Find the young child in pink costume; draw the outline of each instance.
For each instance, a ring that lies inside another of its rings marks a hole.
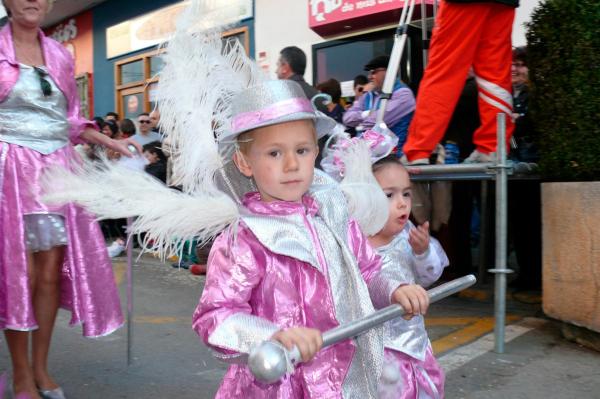
[[[437,280],[448,263],[448,258],[437,240],[429,236],[428,223],[416,227],[408,220],[412,204],[410,180],[408,173],[395,156],[389,156],[376,162],[373,166],[374,175],[389,199],[389,218],[384,228],[377,234],[369,238],[371,244],[396,267],[401,267],[406,277],[408,283],[427,287]],[[444,373],[435,358],[425,328],[423,316],[418,315],[409,320],[397,319],[389,322],[387,336],[385,340],[385,351],[384,370],[379,390],[381,399],[401,398],[403,399],[444,398]]]
[[[227,372],[216,397],[287,398],[376,398],[383,355],[382,329],[376,329],[353,340],[344,341],[320,351],[322,332],[372,313],[375,307],[382,307],[394,302],[401,303],[410,314],[425,313],[429,299],[422,287],[404,284],[403,275],[383,266],[381,259],[371,247],[355,222],[349,218],[344,196],[335,183],[321,174],[315,174],[313,166],[318,151],[317,140],[334,126],[332,120],[314,112],[298,84],[290,81],[270,81],[239,93],[233,100],[232,133],[220,140],[237,141],[233,160],[239,171],[229,168],[227,174],[229,183],[252,177],[258,191],[244,194],[240,218],[215,240],[209,257],[206,284],[193,319],[194,328],[206,344],[215,349],[217,356],[234,363]],[[295,345],[299,348],[303,361],[292,374],[271,385],[257,381],[243,362],[252,347],[267,339],[277,340],[290,350]]]

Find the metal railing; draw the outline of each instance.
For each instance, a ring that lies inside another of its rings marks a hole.
[[[495,194],[496,230],[495,264],[493,269],[486,270],[495,275],[494,300],[494,309],[495,325],[494,329],[495,343],[495,352],[504,354],[504,346],[506,311],[506,295],[507,275],[513,271],[507,268],[507,226],[508,176],[513,174],[515,178],[531,178],[530,173],[535,171],[535,167],[531,164],[515,164],[507,160],[506,133],[506,117],[505,113],[498,113],[497,118],[497,149],[495,162],[474,164],[436,165],[429,165],[407,166],[412,181],[422,182],[431,181],[446,181],[477,180],[482,181],[481,197],[482,219],[480,245],[481,249],[485,247],[484,233],[487,228],[487,217],[482,216],[487,206],[487,180],[495,180],[496,190]],[[485,250],[480,250],[479,272],[478,281],[484,282],[486,257]]]

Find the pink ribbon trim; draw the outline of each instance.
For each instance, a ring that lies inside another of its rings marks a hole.
[[[233,132],[236,132],[249,130],[263,123],[297,112],[306,112],[313,113],[314,111],[309,100],[304,98],[294,98],[275,103],[264,109],[257,111],[253,111],[239,114],[234,117],[232,123]]]

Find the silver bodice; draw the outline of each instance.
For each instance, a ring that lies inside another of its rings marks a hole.
[[[412,357],[420,360],[424,360],[429,341],[424,322],[424,317],[420,315],[408,320],[401,318],[394,319],[385,324],[387,329],[384,347],[402,352]],[[388,244],[377,249],[380,254],[386,257],[398,268],[403,268],[409,284],[415,284],[417,281],[415,274],[412,250],[408,241],[408,229],[406,229],[399,234]]]
[[[49,154],[63,147],[68,144],[70,126],[67,117],[67,100],[49,75],[45,74],[44,79],[48,81],[52,88],[52,93],[47,97],[42,93],[40,78],[34,68],[21,64],[18,80],[6,100],[0,103],[0,141],[26,147],[44,154]]]

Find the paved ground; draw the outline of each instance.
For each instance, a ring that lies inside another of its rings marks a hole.
[[[188,271],[175,269],[146,256],[134,268],[135,292],[134,300],[135,312],[132,353],[133,365],[126,366],[127,330],[123,328],[111,336],[96,340],[82,339],[79,328],[67,328],[67,314],[63,312],[59,315],[50,362],[56,379],[60,381],[70,399],[123,398],[212,398],[226,366],[215,361],[190,328],[190,320],[203,286],[204,278],[191,275]],[[561,339],[556,323],[543,318],[538,305],[524,302],[536,302],[536,297],[522,295],[508,302],[507,311],[511,325],[507,327],[506,354],[498,355],[490,351],[493,347],[493,305],[487,289],[470,291],[466,297],[453,297],[433,306],[426,322],[434,348],[447,373],[446,398],[600,398],[600,353],[587,350]],[[114,265],[117,280],[125,299],[125,259],[117,259]],[[9,361],[4,342],[0,342],[0,372],[9,370]]]

